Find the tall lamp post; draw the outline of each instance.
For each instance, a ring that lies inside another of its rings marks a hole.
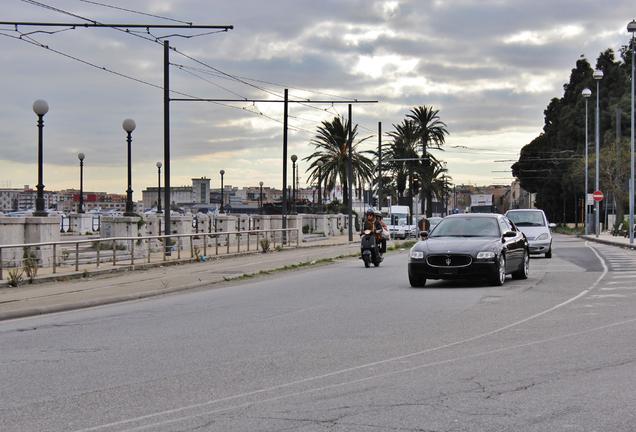
[[[36,201],[36,211],[32,214],[35,216],[47,216],[48,214],[45,209],[43,175],[43,125],[44,127],[43,118],[50,108],[46,101],[39,99],[33,103],[33,110],[38,117],[37,128],[38,126],[38,183],[36,186],[37,190]]]
[[[292,181],[292,214],[296,214],[296,187],[297,189],[296,180],[296,167],[297,155],[293,154],[291,157],[292,165],[292,172],[293,176]]]
[[[318,160],[316,164],[318,168],[318,202],[320,211],[322,211],[322,168],[324,164],[322,160]]]
[[[220,213],[223,213],[224,211],[224,187],[223,180],[225,172],[223,169],[219,171],[221,178],[221,202]]]
[[[80,162],[80,182],[79,203],[78,210],[77,212],[81,214],[84,213],[84,209],[83,188],[83,169],[85,156],[82,152],[78,153],[78,158]]]
[[[584,183],[584,197],[585,219],[585,225],[584,229],[585,235],[589,235],[589,221],[587,197],[589,192],[588,178],[588,174],[589,166],[588,157],[589,153],[588,148],[589,143],[588,138],[588,100],[592,93],[588,87],[582,90],[582,95],[585,100],[585,153],[584,164],[585,162],[584,175],[585,180]]]
[[[124,216],[137,216],[134,212],[132,197],[133,192],[132,187],[132,178],[131,155],[132,132],[136,129],[136,122],[132,119],[125,119],[122,124],[123,129],[127,134],[127,176],[126,205],[125,209]]]
[[[158,170],[158,192],[157,209],[157,213],[162,213],[161,196],[161,174],[162,162],[159,161],[155,163]]]
[[[263,215],[263,181],[260,181],[259,184],[259,192],[260,210],[260,214]]]
[[[635,119],[634,106],[636,102],[635,93],[635,82],[636,76],[635,71],[636,53],[636,20],[632,20],[627,27],[628,32],[632,32],[631,47],[631,51],[632,55],[631,60],[631,129],[630,152],[630,176],[629,199],[629,240],[631,246],[634,242],[634,205],[635,183],[635,153]]]
[[[600,190],[599,178],[600,160],[599,148],[600,146],[600,118],[599,93],[600,81],[603,77],[603,72],[599,68],[593,72],[593,77],[596,81],[597,92],[596,93],[595,129],[595,192]],[[597,238],[600,233],[600,202],[595,200],[595,232]]]

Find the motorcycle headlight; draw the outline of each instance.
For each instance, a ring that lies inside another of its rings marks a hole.
[[[495,257],[495,253],[491,251],[482,251],[478,253],[476,257],[478,259],[494,259]]]
[[[424,257],[424,252],[420,251],[412,250],[410,252],[410,258],[415,259],[423,259]]]
[[[543,233],[539,235],[536,239],[537,240],[546,240],[550,237],[548,237],[548,233]]]

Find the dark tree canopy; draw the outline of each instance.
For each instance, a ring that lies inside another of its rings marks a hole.
[[[585,150],[585,100],[582,95],[583,88],[589,88],[593,94],[588,100],[589,188],[590,194],[594,185],[594,136],[597,83],[593,78],[593,68],[586,58],[580,57],[571,71],[569,82],[563,85],[563,95],[550,101],[544,112],[545,119],[542,133],[521,149],[519,160],[512,165],[513,175],[519,178],[522,188],[537,194],[536,204],[547,212],[550,219],[563,222],[574,222],[579,200],[582,204],[584,189],[583,175]],[[602,190],[614,193],[617,205],[616,211],[620,219],[622,214],[622,204],[628,199],[623,169],[616,166],[623,162],[616,155],[623,154],[630,130],[631,51],[626,46],[617,60],[614,50],[608,49],[600,54],[594,67],[603,70],[604,76],[599,85],[601,167],[600,172]],[[617,129],[617,109],[621,112]],[[613,153],[607,149],[614,149]]]

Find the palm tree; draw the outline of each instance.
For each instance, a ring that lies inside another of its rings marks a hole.
[[[353,126],[350,137],[348,133],[349,121],[339,116],[330,121],[323,121],[317,130],[317,134],[311,141],[317,151],[303,159],[311,162],[306,171],[310,173],[309,182],[314,182],[322,181],[327,191],[332,191],[338,183],[342,186],[343,194],[343,203],[347,206],[349,201],[347,172],[348,156],[348,143],[352,142],[352,152],[353,186],[367,181],[373,177],[374,171],[373,161],[365,155],[372,153],[371,151],[359,151],[358,146],[370,137],[364,138],[356,141],[358,126]],[[319,179],[318,161],[322,162],[322,178]]]
[[[435,178],[434,174],[433,165],[429,159],[425,159],[432,157],[427,152],[428,148],[441,149],[445,142],[445,138],[449,133],[444,122],[440,121],[439,111],[427,106],[419,106],[410,110],[407,118],[414,122],[417,128],[417,132],[418,138],[422,147],[422,161],[421,165],[423,178],[421,192],[421,196],[426,199],[426,213],[427,217],[432,216],[432,204],[433,192],[432,183]],[[424,198],[422,201],[422,212],[424,212]]]
[[[416,124],[406,118],[402,123],[393,126],[395,129],[387,134],[392,138],[392,142],[385,146],[383,153],[384,158],[383,171],[388,171],[392,173],[394,177],[398,200],[403,197],[408,184],[409,197],[412,198],[414,181],[418,172],[418,164],[416,160],[404,160],[407,159],[418,159],[416,144],[417,145],[418,137]],[[409,199],[409,206],[412,215],[412,199]]]

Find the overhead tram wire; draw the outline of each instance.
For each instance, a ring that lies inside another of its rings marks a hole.
[[[163,16],[152,14],[130,9],[128,9],[121,7],[95,1],[89,0],[78,0],[79,2],[91,4],[113,9],[150,17],[166,20],[183,24],[192,25],[192,22],[185,21]]]
[[[30,37],[28,38],[7,34],[0,30],[0,36],[4,36],[13,39],[38,47],[72,60],[107,73],[145,85],[156,89],[163,90],[163,86],[149,82],[139,78],[117,71],[105,66],[101,66],[89,61],[53,48],[38,41]],[[277,123],[282,124],[282,120],[277,119],[261,112],[255,112],[233,105],[220,102],[205,101],[216,105],[237,110],[249,112],[255,115],[259,115]],[[202,99],[198,97],[187,93],[174,90],[170,90],[171,94],[197,99]],[[296,131],[313,134],[314,132],[304,129],[294,125],[290,125],[289,128]]]
[[[182,52],[175,47],[170,47],[172,51],[198,64],[216,72],[229,79],[237,81],[243,84],[277,97],[282,98],[282,95],[268,89],[263,86],[259,86],[249,82],[250,81],[269,83],[270,85],[285,86],[282,84],[269,82],[240,76],[228,73]],[[49,10],[84,20],[93,24],[101,24],[100,22],[35,0],[20,0],[20,1]],[[161,44],[161,40],[167,36],[160,36],[152,34],[148,28],[145,32],[132,31],[112,26],[113,29],[154,43]],[[326,109],[310,105],[299,100],[293,101],[319,111],[328,111]],[[288,86],[284,88],[293,88],[302,91],[312,93],[329,95],[329,93],[312,91],[296,87]],[[178,34],[170,36],[190,37],[186,35]],[[347,97],[333,95],[333,96],[344,100]],[[186,23],[186,25],[193,25],[189,22],[176,20],[176,21]],[[130,10],[131,13],[142,13],[142,12]],[[159,17],[163,19],[170,19],[166,17]],[[145,34],[149,35],[150,37],[143,36]],[[105,4],[99,4],[104,6]],[[202,36],[203,34],[197,35]]]

